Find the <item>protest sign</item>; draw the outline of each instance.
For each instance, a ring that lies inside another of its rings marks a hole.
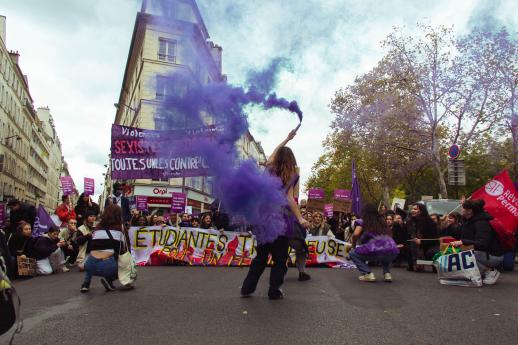
[[[406,199],[397,198],[393,198],[392,204],[390,209],[395,211],[397,207],[398,208],[404,210],[405,202],[406,204]]]
[[[148,207],[148,198],[145,196],[136,196],[136,204],[137,210],[142,211],[147,209]]]
[[[249,266],[256,253],[256,239],[247,233],[229,232],[220,233],[216,230],[211,230],[188,228],[164,227],[155,226],[153,227],[131,227],[129,232],[131,252],[138,265],[156,265],[179,264],[210,266]],[[345,259],[350,246],[348,243],[325,236],[309,236],[306,240],[309,250],[307,265],[325,264],[330,267],[353,268],[355,266]],[[290,249],[290,261],[294,264],[295,256],[294,249]]]
[[[197,129],[181,130],[153,130],[122,126],[113,124],[112,129],[111,158],[110,162],[113,179],[136,179],[140,178],[151,179],[159,179],[186,176],[203,176],[208,174],[208,167],[198,151],[200,146],[211,144],[211,138],[222,130],[222,126],[209,126]]]
[[[321,188],[310,188],[308,191],[308,199],[317,199],[319,200],[324,199],[325,193],[323,189]]]
[[[343,200],[347,200],[351,199],[351,190],[341,189],[338,189],[334,190],[334,199]]]
[[[84,195],[89,195],[87,196],[94,195],[95,193],[95,182],[93,178],[89,178],[85,177],[84,180]]]
[[[184,193],[177,193],[173,192],[172,194],[171,203],[171,211],[175,213],[181,213],[185,212],[186,200],[187,195]]]
[[[333,209],[333,204],[325,204],[324,207],[324,215],[329,218],[333,217],[333,213],[334,207]]]
[[[73,180],[71,176],[62,176],[61,178],[60,176],[61,188],[64,196],[65,195],[70,195],[74,193],[74,188],[75,186]]]

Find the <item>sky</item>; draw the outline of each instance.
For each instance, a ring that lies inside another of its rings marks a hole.
[[[476,25],[491,28],[505,25],[514,32],[518,31],[518,1],[504,0],[430,0],[426,1],[400,0],[324,0],[196,0],[212,40],[223,47],[223,70],[231,84],[244,85],[249,71],[265,68],[277,57],[287,61],[279,72],[275,89],[278,95],[298,101],[304,113],[304,121],[296,137],[289,145],[294,150],[301,172],[302,184],[309,178],[312,166],[323,152],[322,142],[329,131],[333,118],[328,106],[335,92],[353,82],[356,76],[369,71],[385,53],[380,43],[391,31],[394,26],[404,26],[407,33],[412,34],[418,21],[439,25],[453,26],[455,34],[463,35]],[[136,14],[141,4],[141,0],[1,0],[0,14],[7,17],[7,49],[20,52],[20,68],[28,75],[30,91],[36,107],[46,106],[50,108],[69,168],[78,188],[82,192],[83,177],[96,178],[96,195],[101,192],[110,146],[110,130],[116,110],[113,104],[118,101]],[[249,116],[252,135],[263,144],[267,156],[298,122],[296,116],[287,112],[252,109]],[[344,181],[343,189],[351,187]]]

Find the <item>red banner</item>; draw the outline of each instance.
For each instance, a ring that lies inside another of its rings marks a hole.
[[[503,243],[504,247],[510,248],[513,244],[514,233],[518,228],[518,194],[511,179],[507,170],[504,170],[496,176],[483,187],[472,194],[471,199],[483,199],[485,202],[485,209],[494,219],[491,223],[493,227],[498,234]]]

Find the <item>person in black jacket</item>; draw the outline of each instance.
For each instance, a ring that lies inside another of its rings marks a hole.
[[[448,237],[446,236],[452,237],[456,239],[461,239],[461,221],[462,217],[460,213],[456,212],[453,212],[444,217],[442,224],[443,227],[440,232],[440,237]]]
[[[97,216],[99,215],[100,209],[98,204],[92,201],[91,197],[82,193],[79,198],[75,210],[77,221],[77,227],[82,226],[87,216],[87,213]]]
[[[396,244],[400,251],[395,261],[399,261],[403,260],[407,262],[409,267],[413,267],[410,242],[408,242],[409,238],[408,232],[406,226],[402,221],[400,215],[397,222],[395,219],[397,215],[388,214],[385,219],[388,227]]]
[[[407,223],[407,227],[410,238],[412,240],[411,244],[412,258],[413,265],[408,267],[408,270],[413,271],[416,267],[416,260],[420,257],[431,261],[435,253],[439,251],[438,229],[436,225],[429,215],[425,205],[423,204],[417,203],[411,206],[411,217]]]
[[[484,284],[489,285],[495,284],[500,274],[496,267],[500,266],[503,262],[503,255],[504,251],[494,230],[489,222],[494,218],[484,210],[485,200],[467,200],[462,205],[462,215],[465,221],[462,229],[460,241],[451,242],[453,246],[470,245],[474,245],[474,252],[480,272],[482,276]]]
[[[26,222],[21,221],[18,226],[16,231],[9,240],[8,245],[10,254],[12,257],[12,261],[15,268],[15,272],[17,273],[17,257],[25,257],[34,258],[34,253],[33,248],[35,240],[32,236],[32,230],[30,224]]]
[[[9,228],[6,228],[6,234],[8,237],[16,232],[17,227],[20,221],[24,221],[28,223],[33,227],[36,215],[36,210],[34,206],[29,205],[22,203],[16,199],[12,199],[6,204],[10,209],[10,224]]]

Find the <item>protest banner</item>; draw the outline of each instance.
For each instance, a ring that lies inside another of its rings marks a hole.
[[[329,218],[333,217],[333,213],[334,207],[333,209],[333,204],[325,204],[324,207],[324,215]]]
[[[208,169],[202,156],[199,155],[197,147],[211,143],[211,139],[217,133],[222,130],[222,126],[209,126],[201,128],[185,130],[153,130],[122,126],[113,124],[112,127],[111,158],[110,162],[113,179],[158,179],[179,177],[202,176],[207,175]]]
[[[137,264],[141,266],[150,265],[186,264],[196,266],[249,266],[256,254],[256,239],[248,233],[228,232],[221,233],[216,230],[152,226],[154,227],[130,227],[129,233],[131,252]],[[306,240],[309,250],[307,265],[325,264],[329,267],[342,268],[354,268],[353,264],[345,259],[351,244],[325,236],[308,236]],[[295,263],[295,251],[290,248],[290,263]]]
[[[95,193],[95,182],[93,178],[89,178],[85,177],[84,180],[84,195],[89,195],[87,196],[94,195]]]
[[[147,209],[148,207],[148,197],[144,196],[136,196],[136,206],[138,211],[143,211]]]
[[[175,213],[181,213],[185,212],[186,200],[187,195],[184,193],[177,193],[173,192],[172,194],[171,203],[171,211]]]
[[[61,188],[64,196],[65,195],[70,195],[74,193],[75,186],[73,180],[71,176],[62,176],[61,178],[60,176]]]
[[[490,223],[499,236],[501,242],[505,249],[511,249],[514,245],[514,234],[518,226],[518,194],[508,172],[504,170],[487,183],[481,188],[472,194],[471,199],[481,199],[485,201],[485,210],[494,218]]]
[[[310,188],[308,191],[308,199],[317,199],[319,200],[324,199],[325,195],[324,189],[320,188]]]

